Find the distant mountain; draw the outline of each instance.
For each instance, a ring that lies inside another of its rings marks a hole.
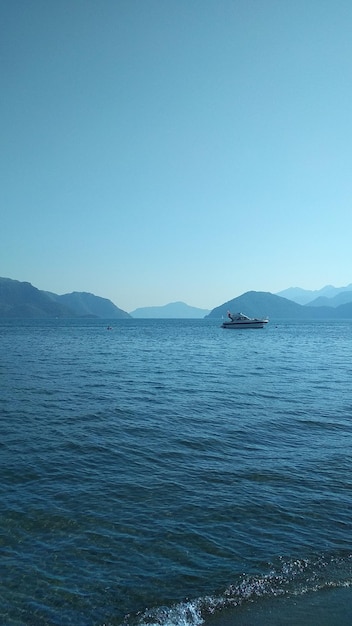
[[[72,317],[72,311],[63,304],[52,300],[48,295],[34,287],[30,283],[4,278],[0,278],[0,317],[23,318],[64,317]]]
[[[203,318],[211,311],[209,310],[192,307],[182,302],[173,302],[175,303],[170,303],[163,306],[149,307],[139,308],[131,312],[130,315],[134,318],[181,318],[185,319],[196,318]]]
[[[352,302],[348,302],[350,303],[343,304],[337,307],[335,310],[337,313],[339,319],[348,319],[352,318]]]
[[[207,317],[210,318],[225,318],[229,309],[232,313],[242,312],[251,317],[269,317],[269,319],[284,320],[335,319],[352,318],[352,303],[342,305],[336,308],[328,307],[311,307],[298,304],[290,300],[268,292],[261,292],[251,291],[243,294],[213,309]]]
[[[86,292],[72,292],[72,293],[61,295],[49,294],[58,302],[66,306],[78,316],[90,316],[102,318],[127,318],[131,317],[128,313],[120,309],[109,300]]]
[[[326,306],[335,308],[343,304],[346,304],[352,302],[352,291],[344,291],[333,297],[329,297],[321,296],[312,301],[307,304],[310,306]]]
[[[56,294],[39,290],[27,282],[22,282],[6,278],[0,278],[0,317],[25,318],[63,318],[88,316],[106,318],[130,318],[129,314],[115,306],[111,301],[91,294],[83,293],[79,293],[67,294],[60,296]]]
[[[343,292],[352,290],[352,283],[344,287],[337,288],[331,285],[328,285],[319,290],[307,290],[297,287],[293,288],[289,288],[279,292],[275,295],[286,298],[295,302],[303,305],[308,304],[320,297],[332,298],[339,294]]]

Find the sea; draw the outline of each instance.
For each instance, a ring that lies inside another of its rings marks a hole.
[[[190,320],[93,319],[5,320],[0,321],[0,565],[0,624],[6,626],[282,626],[351,626],[352,612],[352,321],[271,322],[263,329],[223,330],[220,320],[206,319]]]

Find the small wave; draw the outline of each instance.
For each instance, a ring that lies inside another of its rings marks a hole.
[[[268,574],[248,576],[243,574],[239,580],[219,594],[181,602],[169,607],[160,607],[144,611],[133,618],[129,616],[124,619],[123,626],[200,626],[206,622],[207,617],[225,609],[235,608],[263,597],[302,596],[310,592],[320,591],[326,589],[352,587],[352,555],[342,557],[330,556],[322,556],[313,560],[305,559],[295,559],[289,560],[279,559],[278,566],[271,566]]]
[[[134,622],[134,626],[200,626],[204,621],[202,614],[206,607],[203,605],[206,603],[206,599],[197,599],[199,600],[183,602],[170,607],[162,607],[148,611],[146,611]],[[131,622],[125,622],[124,625],[129,626]]]

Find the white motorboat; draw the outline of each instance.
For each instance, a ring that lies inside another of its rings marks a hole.
[[[241,313],[233,314],[229,312],[227,314],[229,321],[224,321],[221,327],[229,329],[234,328],[238,329],[241,328],[263,328],[266,323],[270,320],[266,319],[251,318]]]

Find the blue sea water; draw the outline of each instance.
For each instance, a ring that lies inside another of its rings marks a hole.
[[[352,384],[352,322],[271,323],[261,330],[223,330],[215,320],[127,320],[119,321],[86,320],[0,321],[0,454],[1,472],[0,495],[0,623],[5,625],[110,626],[180,626],[293,625],[346,626],[352,623]]]

